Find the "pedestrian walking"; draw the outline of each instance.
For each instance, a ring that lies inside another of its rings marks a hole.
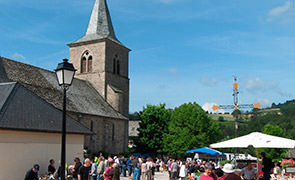
[[[120,171],[118,167],[119,166],[118,163],[113,163],[111,168],[110,172],[106,173],[105,174],[106,177],[110,177],[110,180],[120,180]]]
[[[126,178],[126,160],[124,156],[122,156],[120,160],[121,168],[121,172],[124,178],[125,176]]]
[[[78,180],[78,176],[79,170],[82,165],[82,163],[81,163],[79,158],[77,156],[74,160],[75,164],[74,168],[72,169],[73,175],[73,180]]]
[[[186,176],[186,170],[185,161],[182,161],[182,163],[180,169],[179,176],[181,180],[185,180],[184,179]]]
[[[98,180],[104,180],[103,175],[103,174],[105,170],[104,158],[101,156],[98,158],[98,164],[99,162],[97,170]]]
[[[223,169],[222,169],[225,174],[225,176],[224,180],[241,180],[241,177],[235,174],[235,170],[232,164],[227,163],[227,164],[224,165]]]
[[[109,173],[110,173],[113,167],[114,162],[115,161],[111,158],[108,159],[109,167],[108,166],[104,172],[103,176],[105,180],[111,180],[112,177],[110,176],[105,175]]]
[[[50,163],[48,167],[48,175],[50,175],[54,174],[55,170],[56,171],[55,167],[55,163],[54,159],[52,159],[48,162]]]
[[[257,171],[256,169],[252,167],[252,165],[250,161],[248,161],[247,164],[248,165],[241,170],[240,175],[244,177],[243,179],[246,180],[252,180],[256,179]]]
[[[213,168],[212,164],[208,163],[207,162],[204,166],[205,172],[202,174],[201,175],[199,178],[199,180],[218,180],[218,178],[216,174],[214,174],[213,170],[214,166]]]
[[[274,168],[274,164],[270,158],[267,158],[265,152],[261,152],[262,165],[261,163],[263,174],[263,180],[270,180],[271,169]]]
[[[94,161],[94,159],[93,159],[90,161],[91,165],[90,180],[97,180],[97,165]]]
[[[29,170],[28,170],[25,176],[25,179],[23,180],[36,180],[40,179],[38,177],[38,173],[40,166],[37,164],[36,164]]]
[[[85,161],[84,165],[80,167],[78,174],[78,180],[89,180],[89,176],[91,171],[91,166],[90,159],[86,158],[88,159],[85,159]]]
[[[136,166],[135,168],[134,166],[134,173],[133,180],[140,180],[141,176],[141,165],[139,162]]]
[[[178,165],[175,160],[172,160],[171,169],[171,179],[173,180],[177,180],[178,178],[178,173],[177,175],[178,169]]]
[[[152,158],[149,157],[147,160],[147,164],[146,162],[147,166],[147,180],[152,180],[152,171],[153,165]]]
[[[147,176],[147,174],[148,169],[147,165],[145,158],[142,162],[141,167],[141,180],[146,180]]]
[[[130,156],[130,157],[127,162],[127,167],[129,179],[131,179],[132,171],[132,164],[133,156]]]

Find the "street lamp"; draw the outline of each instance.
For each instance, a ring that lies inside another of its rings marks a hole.
[[[56,67],[55,71],[59,86],[61,86],[63,89],[63,109],[62,128],[62,132],[61,151],[61,180],[65,180],[65,167],[66,147],[66,92],[69,87],[70,86],[71,86],[74,76],[76,70],[72,64],[68,62],[68,59],[63,59],[63,62],[58,64],[57,69]]]

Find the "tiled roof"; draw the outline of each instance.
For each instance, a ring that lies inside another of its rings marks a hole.
[[[0,82],[5,82],[9,81],[18,82],[26,88],[52,105],[57,108],[61,110],[62,108],[62,89],[58,85],[55,73],[50,71],[26,64],[11,60],[6,58],[0,57],[0,75],[8,77],[8,79],[1,76]],[[67,110],[73,112],[85,114],[94,115],[112,118],[121,119],[128,119],[112,108],[101,96],[90,83],[84,80],[74,79],[72,85],[67,92]]]
[[[3,129],[22,130],[31,131],[54,132],[61,132],[62,127],[62,111],[57,109],[53,106],[37,96],[27,89],[18,83],[14,82],[10,82],[6,83],[0,83],[0,128]],[[90,130],[71,118],[67,116],[67,133],[82,134],[93,134]]]

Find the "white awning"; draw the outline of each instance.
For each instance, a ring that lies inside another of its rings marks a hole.
[[[252,146],[255,148],[295,148],[295,140],[279,137],[265,134],[258,132],[254,132],[247,135],[239,137],[219,143],[211,144],[210,147],[215,148],[247,148],[248,146]]]

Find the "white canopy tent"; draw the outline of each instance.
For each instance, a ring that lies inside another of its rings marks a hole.
[[[254,132],[247,135],[236,138],[222,142],[209,145],[211,146],[209,147],[216,148],[247,148],[248,146],[252,146],[255,148],[295,148],[295,140],[279,137],[265,134],[258,132]]]
[[[209,146],[212,148],[246,148],[252,145],[255,149],[256,147],[257,155],[257,168],[258,166],[259,152],[258,148],[295,148],[295,140],[279,137],[265,134],[258,132],[254,132],[247,135],[239,137],[229,140],[218,143],[212,144]]]

